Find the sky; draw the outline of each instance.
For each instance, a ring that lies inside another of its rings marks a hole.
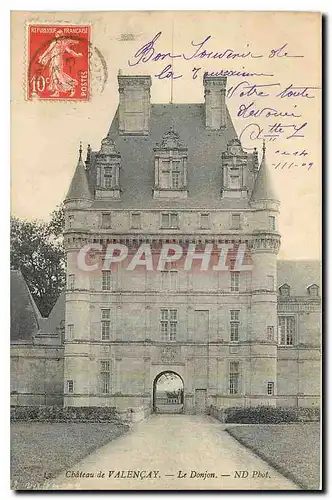
[[[174,103],[204,102],[202,73],[226,71],[256,73],[252,76],[228,76],[228,93],[227,104],[244,148],[249,151],[256,146],[261,152],[262,138],[256,138],[257,130],[266,137],[267,159],[277,194],[281,202],[279,226],[282,237],[279,259],[319,259],[321,254],[321,75],[320,15],[315,13],[173,12],[121,12],[31,13],[17,12],[12,14],[11,123],[11,210],[13,215],[27,219],[47,219],[50,213],[65,197],[77,162],[79,142],[98,150],[101,141],[106,135],[118,103],[117,76],[119,69],[125,74],[146,74],[152,76],[151,102],[169,102],[171,98],[171,79],[158,77],[169,63],[173,63],[173,75],[172,94]],[[92,95],[88,102],[26,100],[28,55],[27,23],[46,23],[51,25],[76,24],[91,25],[91,42],[101,56],[94,56],[91,69]],[[137,51],[153,40],[155,51],[180,56],[172,59],[143,62]],[[231,58],[233,54],[248,54],[246,57]],[[101,82],[108,76],[104,88]],[[279,116],[267,116],[273,111]]]

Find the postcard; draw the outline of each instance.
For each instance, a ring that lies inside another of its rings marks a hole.
[[[14,11],[11,15],[11,397],[11,488],[15,490],[64,490],[181,491],[321,490],[321,271],[322,17],[319,12],[182,11],[36,12]]]

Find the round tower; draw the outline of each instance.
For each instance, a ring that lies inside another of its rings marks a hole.
[[[247,393],[250,399],[250,405],[276,405],[277,377],[277,258],[280,245],[280,236],[278,229],[279,202],[273,188],[266,162],[265,142],[264,144],[261,164],[257,173],[250,201],[254,214],[255,225],[252,232],[251,246],[252,266],[251,315],[251,326],[249,338],[250,344],[250,377]]]
[[[64,202],[65,208],[65,223],[64,242],[66,250],[67,276],[66,296],[64,368],[64,406],[85,406],[89,404],[89,353],[80,341],[90,339],[90,273],[79,267],[77,256],[84,243],[85,238],[83,231],[86,224],[86,210],[91,206],[93,199],[90,188],[86,168],[82,158],[82,147],[80,144],[78,161],[70,187]]]

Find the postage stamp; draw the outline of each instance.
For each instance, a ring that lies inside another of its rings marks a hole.
[[[28,25],[28,54],[27,95],[28,99],[36,98],[50,100],[88,100],[90,95],[90,74],[89,63],[90,25]]]

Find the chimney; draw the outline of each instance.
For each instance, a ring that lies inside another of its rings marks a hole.
[[[226,104],[225,100],[227,77],[204,76],[203,81],[204,86],[205,108],[205,112],[206,128],[212,130],[218,130],[226,128]]]
[[[118,76],[119,94],[119,135],[149,135],[150,102],[150,97],[151,77],[147,76],[121,75],[119,72]]]

